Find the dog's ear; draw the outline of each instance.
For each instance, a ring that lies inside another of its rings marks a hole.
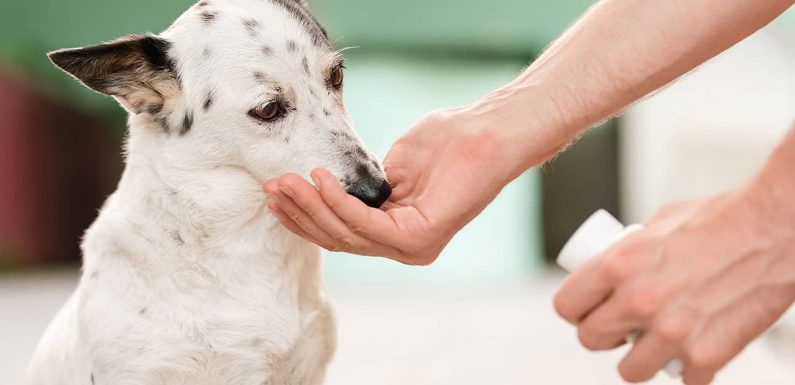
[[[154,35],[132,35],[108,43],[87,47],[54,51],[48,54],[51,61],[57,66],[73,76],[91,89],[103,94],[116,97],[126,107],[137,113],[147,107],[163,105],[165,97],[179,90],[179,82],[174,63],[170,58],[168,52],[171,44],[166,40]]]

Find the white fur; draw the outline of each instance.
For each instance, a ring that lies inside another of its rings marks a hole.
[[[313,44],[306,28],[283,7],[266,0],[209,0],[209,6],[218,16],[209,24],[202,21],[196,5],[159,36],[170,40],[183,85],[166,100],[170,126],[178,126],[185,112],[192,111],[195,122],[188,134],[163,133],[160,126],[147,114],[130,114],[126,158],[127,166],[116,192],[110,196],[83,240],[83,272],[78,288],[47,330],[31,363],[27,385],[223,384],[268,385],[321,383],[335,346],[334,318],[323,288],[320,249],[287,232],[265,209],[261,183],[288,171],[306,176],[313,167],[324,166],[340,177],[352,174],[362,155],[352,151],[363,146],[353,132],[339,94],[328,89],[325,74],[337,53]],[[274,94],[278,86],[293,101],[295,110],[275,125],[257,123],[245,113]],[[240,22],[246,17],[258,20],[259,36],[253,39]],[[258,70],[273,84],[262,86],[251,76]],[[210,89],[214,103],[207,113],[201,107]],[[310,76],[302,69],[302,57],[307,56],[312,72]],[[285,45],[288,40],[297,42],[298,51],[290,54]],[[273,50],[270,56],[262,55],[264,45]],[[330,132],[347,132],[346,139]],[[119,99],[130,110],[129,100]]]

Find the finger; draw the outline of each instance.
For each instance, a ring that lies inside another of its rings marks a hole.
[[[345,223],[331,210],[322,198],[318,190],[298,175],[294,174],[287,174],[279,178],[278,185],[279,189],[291,198],[294,203],[310,216],[316,224],[330,235],[333,240],[340,244],[347,246],[348,249],[354,248],[354,242],[357,245],[361,243],[375,243],[373,242],[367,242],[362,238],[352,233]]]
[[[689,385],[707,385],[711,384],[714,378],[715,374],[713,373],[700,373],[692,372],[687,374],[683,374],[682,380],[684,384]]]
[[[639,265],[644,264],[643,260],[649,258],[636,258],[646,251],[638,238],[641,232],[637,232],[627,238],[611,248],[605,253],[592,259],[566,279],[555,297],[555,307],[560,316],[573,324],[577,324],[582,320],[613,293],[615,287],[633,275]]]
[[[594,350],[605,350],[610,349],[625,338],[634,330],[645,330],[647,326],[660,312],[664,307],[670,295],[670,285],[665,282],[659,283],[647,278],[637,282],[625,282],[618,288],[604,301],[592,310],[579,323],[580,339],[587,348]],[[666,328],[665,332],[678,332],[691,321],[686,312],[679,312],[662,320],[662,325]]]
[[[635,330],[639,330],[642,325],[636,320],[631,317],[627,310],[627,306],[621,301],[612,297],[596,308],[581,321],[578,326],[578,336],[583,346],[590,350],[595,351],[611,350],[626,343],[627,337]]]
[[[647,334],[643,335],[636,341],[634,346],[622,361],[619,366],[619,371],[621,375],[626,381],[634,383],[647,381],[655,377],[658,372],[663,369],[665,365],[676,357],[679,350],[677,344],[672,342],[666,337],[662,337],[660,333],[650,332]]]
[[[304,232],[309,234],[318,246],[325,248],[333,248],[334,244],[331,237],[322,229],[299,207],[293,202],[291,198],[279,190],[273,195],[274,199],[269,204],[274,204],[292,221]]]
[[[556,295],[554,301],[555,309],[560,316],[572,324],[577,325],[594,309],[601,303],[605,301],[611,294],[614,288],[615,284],[601,276],[601,271],[598,267],[599,261],[592,260],[580,269],[576,271],[566,279]]]
[[[295,234],[319,246],[321,242],[298,226],[289,216],[282,211],[275,202],[269,202],[267,206],[270,213],[273,214],[282,225]]]
[[[785,288],[768,288],[754,291],[721,312],[712,317],[712,321],[700,328],[703,332],[691,342],[685,361],[685,369],[682,376],[688,384],[704,384],[704,379],[710,379],[749,344],[771,326],[787,309],[791,305],[790,296]]]
[[[398,249],[362,237],[352,232],[348,227],[328,206],[322,198],[318,190],[296,174],[286,174],[279,179],[279,189],[312,219],[317,226],[325,231],[330,237],[330,241],[336,245],[338,250],[367,255],[391,256],[393,257],[403,255]]]
[[[276,179],[272,179],[267,181],[263,184],[263,192],[269,195],[275,194],[279,191],[278,188],[278,184],[279,182],[277,177]]]
[[[334,176],[328,171],[321,169],[317,169],[312,172],[313,179],[321,185],[320,192],[323,199],[333,212],[346,223],[347,227],[354,233],[362,236],[399,249],[404,249],[407,239],[406,231],[400,229],[392,216],[381,210],[368,207],[356,198],[346,193]],[[417,228],[427,228],[424,224],[418,222],[405,224]],[[417,221],[421,215],[411,215],[403,219]]]

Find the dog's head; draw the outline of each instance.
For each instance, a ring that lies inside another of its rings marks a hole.
[[[149,136],[167,160],[183,167],[240,167],[262,181],[290,171],[306,176],[313,167],[324,167],[336,175],[349,192],[371,206],[380,206],[391,194],[381,166],[356,135],[344,107],[342,96],[344,67],[340,53],[334,50],[324,30],[312,16],[303,0],[203,0],[184,13],[169,29],[159,35],[133,35],[101,45],[53,52],[49,56],[54,63],[95,91],[115,97],[131,114],[130,135]]]

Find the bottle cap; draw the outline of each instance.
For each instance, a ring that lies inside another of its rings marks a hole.
[[[562,249],[558,257],[557,262],[560,266],[569,272],[572,272],[580,267],[593,257],[598,255],[606,250],[623,236],[625,232],[625,226],[605,210],[600,209],[589,217],[575,232]]]

